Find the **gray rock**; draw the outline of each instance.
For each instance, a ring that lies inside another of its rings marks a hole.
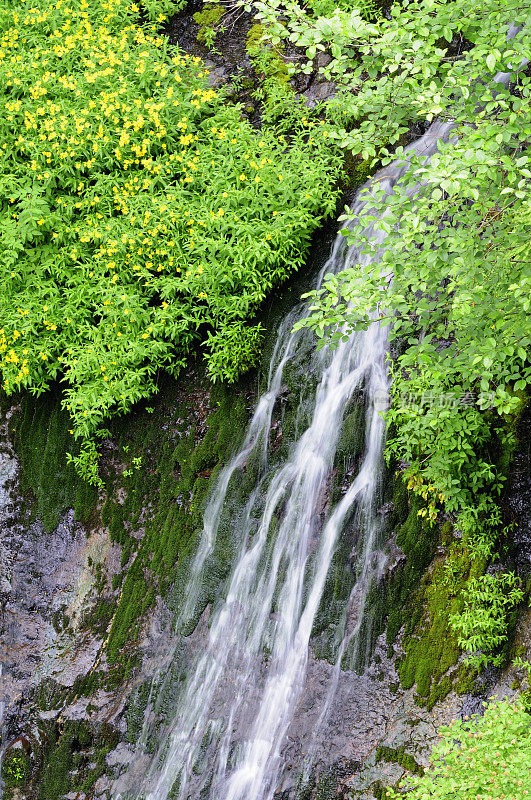
[[[228,81],[229,77],[228,73],[224,67],[218,66],[211,70],[208,77],[208,83],[210,87],[214,88],[218,88],[224,84]]]
[[[331,55],[327,53],[320,51],[317,55],[315,60],[316,64],[319,69],[323,69],[331,63],[332,59]]]
[[[315,107],[318,103],[326,101],[333,97],[336,93],[337,88],[335,83],[331,81],[324,81],[322,82],[314,82],[302,95],[306,106],[309,108]]]

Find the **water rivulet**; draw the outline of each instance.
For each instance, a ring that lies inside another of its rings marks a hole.
[[[119,777],[113,798],[144,800],[270,800],[282,782],[287,763],[285,748],[293,718],[305,689],[310,639],[335,547],[347,528],[356,531],[354,552],[351,557],[355,578],[337,638],[335,678],[346,646],[355,651],[369,587],[385,567],[379,510],[385,425],[381,412],[386,406],[388,383],[385,363],[387,346],[386,331],[375,322],[366,332],[353,333],[334,350],[314,350],[309,333],[291,331],[295,322],[309,311],[303,303],[282,321],[272,356],[267,387],[260,398],[239,452],[219,476],[205,512],[203,531],[177,611],[176,630],[183,634],[175,655],[176,662],[185,663],[185,677],[172,691],[171,704],[163,675],[155,679],[149,705],[157,709],[157,697],[166,690],[164,703],[158,707],[166,717],[155,738],[147,721],[137,747],[136,761],[145,765],[149,749],[149,766]],[[334,460],[345,414],[361,401],[364,448],[349,485],[335,505],[329,497]],[[216,603],[201,616],[194,648],[187,641],[201,609],[202,586],[214,569],[220,528],[229,529],[234,567]],[[282,459],[270,434],[274,409],[286,388],[286,375],[302,389],[291,443],[282,442]],[[363,256],[339,234],[320,276],[357,264]],[[431,156],[439,139],[447,137],[452,126],[435,123],[413,147],[419,155]],[[306,770],[310,765],[316,738],[333,697],[334,678],[328,684],[306,751]],[[404,162],[387,167],[371,179],[389,194],[407,167]],[[368,231],[377,248],[385,245],[382,232]],[[360,212],[364,202],[358,194],[351,207],[354,215]]]

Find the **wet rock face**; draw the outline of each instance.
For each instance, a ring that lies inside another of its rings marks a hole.
[[[17,783],[16,769],[10,770],[14,783],[5,785],[5,800],[22,800],[19,790],[24,785],[24,800],[57,800],[73,791],[76,799],[106,797],[114,774],[134,757],[126,710],[132,693],[155,674],[165,674],[173,668],[172,613],[163,599],[174,585],[169,579],[163,589],[161,582],[180,561],[181,549],[187,547],[201,513],[201,500],[218,460],[224,461],[236,441],[232,425],[240,432],[245,428],[246,406],[254,401],[247,386],[228,395],[220,388],[212,405],[202,372],[185,374],[180,384],[167,379],[154,403],[154,414],[141,410],[116,424],[102,454],[101,467],[106,483],[105,494],[83,493],[85,484],[67,470],[63,429],[69,422],[58,412],[60,398],[56,392],[37,400],[25,398],[17,408],[0,407],[0,711],[2,723],[0,750],[6,763],[18,764],[20,743],[24,741],[24,779]],[[122,638],[114,658],[108,653],[113,624]],[[165,563],[156,570],[150,565],[156,546]],[[128,471],[133,456],[143,468]],[[87,780],[91,790],[77,793]],[[141,728],[145,706],[138,714]],[[165,523],[165,540],[159,535]],[[70,480],[68,491],[60,491]],[[135,614],[128,605],[133,600]]]
[[[7,544],[6,535],[10,528],[16,525],[17,513],[17,505],[13,489],[15,485],[18,469],[18,464],[7,436],[7,428],[8,420],[6,416],[0,426],[0,554],[0,593],[4,594],[10,590],[11,586],[10,577],[12,569],[14,554]]]
[[[333,97],[337,90],[336,84],[331,81],[321,81],[319,82],[313,82],[307,90],[303,94],[306,106],[309,108],[313,108],[321,102],[323,102]]]
[[[306,692],[300,702],[287,735],[288,743],[284,753],[285,763],[278,799],[331,800],[339,797],[347,798],[352,791],[356,797],[370,798],[375,781],[388,778],[394,784],[407,770],[398,763],[384,762],[378,755],[378,748],[384,745],[388,750],[407,753],[412,763],[426,765],[439,725],[448,723],[459,714],[462,699],[453,693],[429,714],[415,703],[415,690],[397,690],[398,676],[392,660],[388,658],[385,637],[380,636],[376,645],[374,662],[360,675],[350,670],[338,670],[326,662],[310,657]],[[314,764],[306,778],[306,793],[301,793],[301,770],[304,775],[304,761],[309,755]],[[322,713],[329,703],[327,714]]]
[[[138,651],[148,655],[132,679],[112,685],[112,681],[94,680],[92,686],[83,688],[94,677],[111,675],[105,652],[106,627],[94,623],[95,610],[102,601],[110,603],[116,594],[111,585],[112,576],[120,572],[120,546],[112,542],[106,528],[78,524],[73,509],[66,510],[55,530],[46,530],[28,499],[22,496],[20,488],[21,466],[13,448],[8,423],[17,409],[3,409],[0,428],[0,754],[9,760],[23,758],[28,772],[24,777],[24,797],[33,798],[38,790],[29,782],[46,779],[46,759],[56,752],[49,742],[64,726],[81,725],[81,731],[99,731],[110,723],[117,732],[120,727],[120,716],[131,689],[155,669],[163,668],[171,638],[168,634],[166,608],[159,602],[146,617],[142,635],[137,643]],[[102,774],[94,784],[93,797],[109,783]],[[6,797],[19,797],[8,785]],[[65,763],[69,769],[72,765],[69,752]]]
[[[516,432],[518,443],[514,456],[506,490],[507,505],[512,521],[516,523],[511,533],[511,537],[514,544],[514,553],[519,573],[527,577],[531,572],[531,411],[528,407],[522,415],[518,423]]]
[[[241,72],[248,73],[252,71],[252,65],[246,50],[246,38],[252,24],[252,16],[239,9],[226,11],[217,27],[218,31],[212,51],[197,39],[201,27],[194,19],[194,15],[203,9],[204,3],[200,0],[191,0],[183,10],[169,19],[165,27],[165,32],[168,36],[171,44],[177,45],[184,51],[200,58],[210,68],[214,67],[224,69],[226,77],[235,76]]]
[[[0,656],[3,672],[0,694],[0,707],[3,711],[2,729],[4,746],[8,746],[10,738],[17,735],[29,714],[35,689],[46,679],[66,687],[72,687],[77,677],[90,673],[101,656],[102,639],[89,630],[83,630],[84,613],[97,594],[93,564],[104,565],[110,573],[116,566],[116,553],[105,532],[97,530],[88,535],[83,527],[74,521],[74,511],[68,511],[54,532],[47,532],[38,520],[30,522],[25,516],[18,486],[19,467],[7,431],[8,413],[1,428],[2,441],[0,459],[0,563],[1,567]]]
[[[3,665],[0,705],[4,712],[2,742],[12,752],[37,752],[50,725],[89,725],[94,731],[109,723],[121,741],[105,747],[99,776],[88,793],[77,799],[104,798],[116,788],[115,777],[123,773],[139,781],[151,762],[148,754],[142,759],[135,750],[135,738],[145,722],[152,723],[162,712],[149,701],[138,707],[138,727],[131,726],[131,699],[155,673],[166,675],[175,666],[170,613],[159,597],[148,613],[134,647],[139,656],[135,670],[111,687],[107,684],[85,694],[76,690],[79,681],[96,672],[111,673],[105,654],[106,631],[87,626],[88,616],[100,598],[118,599],[119,590],[111,590],[111,577],[120,572],[120,547],[111,541],[107,528],[78,524],[71,509],[65,512],[58,526],[48,533],[37,519],[28,518],[19,490],[20,466],[10,441],[5,417],[0,433],[1,576],[0,659]],[[361,674],[337,667],[310,651],[306,688],[293,717],[282,753],[283,771],[275,800],[334,800],[353,797],[370,800],[379,784],[394,784],[414,765],[425,765],[439,726],[461,715],[480,712],[483,698],[493,693],[511,696],[514,674],[496,675],[474,695],[459,696],[452,691],[429,712],[417,705],[416,689],[401,690],[394,657],[400,654],[400,636],[391,655],[382,633],[378,638],[371,663]],[[526,514],[525,496],[529,453],[524,447],[516,459],[511,478],[510,506]],[[191,637],[183,669],[194,661],[204,642],[208,620],[206,615]],[[520,619],[516,642],[525,648],[531,647],[529,619]],[[388,573],[404,555],[391,539],[388,545]],[[57,688],[53,703],[42,698],[43,688],[50,684]],[[220,718],[232,687],[227,685],[220,700]],[[308,758],[313,765],[307,776],[304,771]],[[206,421],[201,428],[201,436],[209,428]],[[194,396],[197,407],[201,396]]]
[[[26,688],[41,677],[62,678],[66,685],[72,685],[75,678],[75,652],[69,653],[68,664],[69,675],[63,674],[59,639],[63,639],[65,653],[69,649],[67,635],[61,635],[53,625],[56,611],[62,616],[70,611],[74,618],[77,604],[81,604],[83,590],[80,576],[86,563],[87,540],[82,530],[73,521],[73,514],[69,513],[53,535],[47,534],[38,522],[28,527],[18,526],[3,534],[3,547],[10,555],[10,570],[4,578],[2,660],[7,671],[17,675],[17,683],[22,683]],[[64,624],[62,619],[56,622],[57,626]]]

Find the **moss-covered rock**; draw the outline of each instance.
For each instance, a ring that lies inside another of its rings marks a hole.
[[[457,635],[450,626],[450,615],[460,611],[462,606],[461,591],[472,571],[480,569],[465,549],[446,554],[445,558],[437,560],[425,574],[405,605],[403,617],[405,625],[401,644],[405,652],[398,662],[398,671],[402,687],[408,689],[416,684],[419,705],[424,705],[429,709],[448,694],[458,676],[457,670],[453,670],[461,653]],[[448,565],[455,557],[459,563],[450,580]],[[464,676],[460,673],[459,677],[463,682]]]
[[[106,771],[105,757],[118,742],[119,734],[110,726],[105,723],[101,724],[94,731],[84,719],[79,721],[67,720],[63,723],[49,722],[41,724],[42,744],[40,750],[41,761],[38,767],[36,797],[40,800],[59,800],[70,791],[88,793],[95,783]]]
[[[406,752],[405,747],[394,748],[384,745],[377,747],[376,756],[376,763],[383,761],[390,763],[397,763],[404,769],[413,774],[424,775],[424,768],[415,759],[412,755]]]
[[[79,447],[73,440],[67,413],[61,408],[59,392],[53,391],[37,399],[27,394],[20,399],[20,411],[11,416],[10,431],[21,468],[20,475],[20,485],[29,507],[35,499],[34,508],[46,529],[50,531],[56,527],[67,508],[73,508],[79,521],[85,522],[89,520],[97,499],[96,490],[78,476],[72,464],[68,463],[67,453],[77,454]]]
[[[1,776],[6,794],[6,800],[13,796],[13,790],[17,789],[22,790],[26,787],[30,778],[32,768],[29,748],[20,742],[8,748],[2,758]]]
[[[199,26],[199,30],[197,36],[197,40],[201,43],[211,46],[217,34],[223,28],[220,24],[221,20],[226,12],[225,8],[220,4],[216,3],[206,3],[201,11],[193,14],[193,19]]]
[[[124,577],[118,603],[113,617],[107,644],[107,652],[110,663],[116,663],[124,646],[136,638],[142,617],[158,595],[165,596],[169,587],[181,581],[201,530],[204,505],[211,486],[221,468],[236,448],[243,433],[248,414],[243,394],[219,388],[210,393],[204,379],[196,376],[192,385],[189,399],[179,396],[179,402],[170,409],[166,408],[165,420],[161,419],[161,409],[156,415],[142,414],[131,425],[131,420],[120,436],[121,449],[127,447],[127,462],[132,465],[134,459],[141,459],[141,467],[137,469],[130,467],[114,478],[109,495],[116,498],[119,488],[125,489],[125,502],[110,501],[104,513],[112,535],[124,545],[124,552],[132,558]],[[140,540],[127,533],[126,524],[143,530]],[[228,563],[219,563],[217,573],[225,575]],[[200,613],[210,598],[206,591]],[[197,406],[198,400],[202,405],[200,415]],[[226,560],[219,551],[220,562]]]

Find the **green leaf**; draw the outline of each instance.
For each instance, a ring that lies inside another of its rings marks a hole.
[[[496,56],[492,53],[491,53],[487,56],[486,61],[486,63],[488,67],[491,71],[494,71],[496,64]]]

